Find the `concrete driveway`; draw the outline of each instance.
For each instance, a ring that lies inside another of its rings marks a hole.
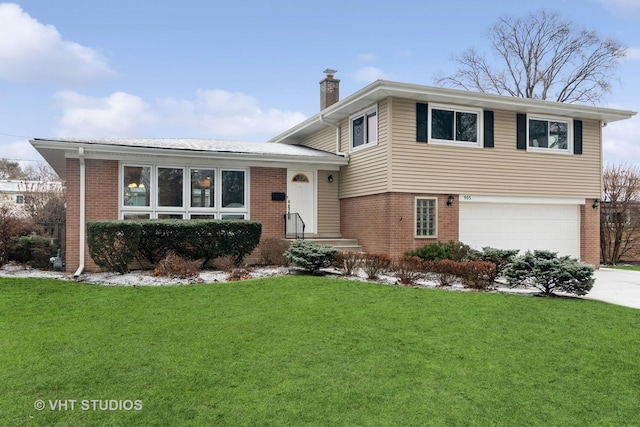
[[[591,291],[582,298],[602,301],[624,306],[640,309],[640,271],[634,271],[605,268],[601,268],[595,271],[595,283]]]

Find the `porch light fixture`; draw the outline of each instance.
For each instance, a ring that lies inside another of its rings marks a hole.
[[[331,183],[333,182],[333,176],[330,174],[327,178],[328,182]]]
[[[600,199],[595,199],[593,202],[592,207],[593,209],[597,209],[600,205]]]
[[[453,204],[454,200],[454,196],[451,194],[450,194],[447,199],[446,204],[447,206],[451,206]]]

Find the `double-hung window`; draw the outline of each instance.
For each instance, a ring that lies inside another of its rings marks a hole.
[[[570,121],[562,119],[554,119],[534,117],[528,117],[528,148],[534,150],[546,150],[558,152],[570,152]]]
[[[416,237],[436,237],[437,233],[436,225],[437,223],[436,200],[435,198],[416,198],[415,204],[416,220]]]
[[[351,148],[356,149],[367,146],[375,145],[377,142],[377,122],[377,108],[374,107],[351,118],[350,122],[351,136]]]
[[[16,204],[24,204],[24,195],[16,195]]]
[[[480,142],[481,126],[481,110],[435,105],[429,104],[428,123],[428,138],[429,142],[464,145],[479,146]]]

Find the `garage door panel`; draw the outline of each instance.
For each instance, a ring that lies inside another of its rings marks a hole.
[[[579,206],[573,205],[538,205],[495,203],[460,203],[459,233],[461,241],[477,249],[487,246],[503,249],[517,249],[522,251],[540,249],[549,250],[557,252],[561,255],[568,255],[579,258],[580,226]]]

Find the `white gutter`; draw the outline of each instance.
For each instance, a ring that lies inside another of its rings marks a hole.
[[[79,266],[74,274],[74,278],[77,278],[83,271],[85,267],[84,263],[85,255],[85,229],[86,205],[85,198],[86,186],[85,179],[86,175],[84,151],[84,147],[79,147],[78,151],[80,166],[80,180],[79,184],[80,195],[79,206],[80,204],[79,221]]]
[[[321,114],[319,117],[320,122],[331,126],[335,128],[336,130],[336,149],[335,154],[347,158],[349,157],[348,153],[341,152],[340,149],[341,132],[341,128],[340,126],[325,120],[324,116]]]

